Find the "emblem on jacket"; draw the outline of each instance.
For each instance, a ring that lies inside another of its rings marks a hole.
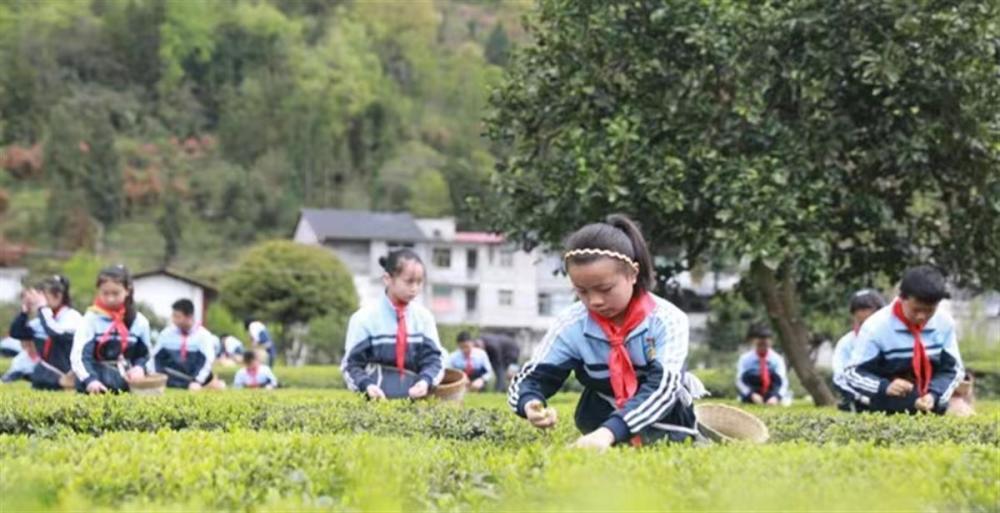
[[[657,355],[656,350],[655,339],[652,337],[647,337],[644,339],[643,346],[644,352],[647,362],[651,362],[655,360]]]

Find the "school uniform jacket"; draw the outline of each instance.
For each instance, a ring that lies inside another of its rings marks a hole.
[[[847,364],[850,359],[857,337],[855,331],[851,330],[841,337],[836,344],[833,352],[832,363],[833,380],[838,389],[851,400],[866,402],[867,398],[862,399],[864,396],[850,386],[845,372]]]
[[[494,372],[488,354],[482,348],[473,348],[469,356],[472,364],[472,374],[468,376],[470,381],[481,379],[488,381],[494,377]],[[449,368],[465,372],[467,365],[466,355],[461,350],[457,350],[450,354],[448,361]]]
[[[275,363],[276,355],[276,348],[266,327],[261,321],[252,321],[248,327],[248,332],[253,343],[262,347],[266,350],[269,359],[269,363],[273,365]]]
[[[375,378],[369,374],[369,365],[396,366],[395,354],[397,322],[395,309],[387,295],[383,295],[380,299],[354,313],[349,322],[346,338],[346,349],[341,368],[346,383],[350,390],[364,392],[370,384],[376,384]],[[430,386],[437,386],[443,377],[445,353],[440,343],[435,321],[431,313],[421,305],[412,302],[406,307],[405,318],[408,341],[404,368],[415,373]]]
[[[904,399],[887,396],[886,391],[893,379],[900,378],[913,382],[912,362],[914,338],[903,323],[892,312],[893,302],[870,316],[861,327],[845,370],[847,381],[852,388],[870,399],[873,409],[891,411],[911,411],[917,392]],[[921,337],[932,368],[932,377],[929,384],[929,392],[935,398],[934,410],[940,412],[945,410],[953,392],[964,376],[965,372],[959,350],[954,319],[947,313],[939,309],[922,328]]]
[[[525,406],[529,401],[538,400],[544,403],[559,390],[572,371],[585,390],[577,409],[576,424],[583,433],[605,426],[614,433],[616,442],[624,441],[672,414],[675,404],[690,407],[691,401],[687,393],[684,366],[689,344],[688,316],[672,304],[654,295],[655,309],[625,337],[625,345],[638,380],[637,393],[620,409],[615,407],[614,394],[609,377],[610,342],[582,303],[576,302],[558,315],[556,323],[544,337],[532,358],[512,381],[508,391],[508,405],[520,416],[525,417]]]
[[[223,338],[216,337],[214,341],[215,353],[217,357],[226,356],[233,358],[242,355],[244,351],[242,342],[235,337],[230,335]]]
[[[246,367],[242,368],[236,373],[233,384],[235,388],[253,388],[278,387],[278,381],[275,375],[269,366],[265,365],[259,365],[256,373],[251,374]]]
[[[123,345],[118,333],[112,329],[105,343],[99,343],[111,325],[111,318],[93,309],[89,309],[84,315],[80,327],[75,333],[71,357],[72,368],[77,377],[78,391],[85,391],[90,382],[98,380],[112,391],[128,391],[129,387],[118,367],[119,362],[133,366],[146,367],[151,353],[150,340],[150,327],[147,318],[138,311],[129,329],[127,345],[123,354],[122,349]]]
[[[208,329],[201,326],[196,326],[186,336],[176,325],[171,325],[160,333],[149,366],[151,372],[164,373],[168,374],[168,386],[182,388],[187,388],[192,381],[171,374],[163,369],[169,368],[192,377],[198,384],[206,384],[212,374],[212,365],[215,359],[215,347],[217,339]],[[182,351],[186,338],[186,349]]]
[[[70,307],[62,307],[56,313],[49,306],[38,309],[37,316],[29,321],[26,313],[20,313],[13,322],[10,328],[10,337],[22,340],[33,340],[38,354],[45,363],[36,365],[31,378],[34,388],[55,389],[61,388],[59,384],[60,375],[49,367],[53,367],[63,373],[69,372],[71,368],[70,358],[72,350],[74,335],[83,320],[81,314]]]
[[[9,383],[23,379],[30,380],[33,372],[36,366],[36,360],[29,356],[28,352],[22,350],[11,360],[10,365],[6,372],[0,378],[0,382]]]
[[[760,394],[765,400],[771,397],[776,397],[781,400],[790,399],[789,383],[786,364],[782,356],[773,350],[769,349],[766,358],[771,380],[769,389],[761,393],[761,370],[760,359],[755,350],[751,350],[742,354],[738,361],[736,385],[742,399],[748,400],[754,392]]]

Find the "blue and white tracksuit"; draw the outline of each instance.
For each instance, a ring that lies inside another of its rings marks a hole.
[[[351,316],[347,330],[345,355],[340,366],[348,388],[354,391],[365,392],[369,384],[377,384],[377,378],[374,372],[376,366],[396,367],[396,338],[397,324],[396,311],[387,295],[383,295],[379,300],[363,307]],[[406,307],[405,318],[407,333],[407,348],[404,368],[416,374],[431,387],[438,385],[444,376],[445,352],[440,343],[435,321],[431,313],[421,305],[412,302]]]
[[[217,357],[226,356],[232,358],[236,358],[242,356],[244,350],[242,341],[233,336],[229,335],[221,339],[217,337],[214,342],[215,353]]]
[[[57,313],[48,307],[38,309],[37,316],[29,321],[26,313],[20,313],[13,322],[10,328],[10,337],[22,340],[33,340],[38,354],[41,358],[32,373],[31,379],[33,388],[56,390],[61,389],[59,382],[62,373],[68,373],[71,369],[70,357],[72,350],[74,335],[83,320],[81,314],[72,308],[62,306]],[[46,355],[46,345],[49,349]]]
[[[852,388],[848,382],[845,370],[856,342],[857,334],[852,329],[839,339],[834,349],[832,361],[833,382],[836,388],[841,395],[843,400],[839,407],[841,410],[860,411],[867,410],[868,398]]]
[[[751,402],[752,393],[759,393],[765,401],[774,398],[786,403],[791,400],[791,395],[786,365],[782,356],[769,347],[766,358],[770,377],[770,388],[762,393],[760,389],[762,385],[760,359],[755,350],[751,350],[742,354],[738,361],[736,384],[742,402]]]
[[[889,412],[916,412],[914,404],[920,393],[915,388],[907,397],[894,397],[886,394],[887,387],[894,379],[899,378],[914,382],[912,363],[914,338],[907,328],[892,312],[893,302],[867,318],[860,330],[844,372],[849,386],[869,400],[870,410]],[[955,389],[964,377],[965,372],[959,350],[954,319],[939,308],[922,329],[921,337],[932,367],[932,375],[929,385],[929,392],[934,398],[933,411],[943,414]]]
[[[480,378],[486,381],[493,379],[494,373],[489,357],[485,350],[474,346],[469,356],[471,360],[472,374],[468,376],[468,380],[473,381]],[[457,350],[450,354],[448,361],[448,367],[454,369],[465,372],[467,365],[466,355],[461,350]]]
[[[697,435],[693,400],[706,393],[699,380],[684,371],[689,342],[689,325],[687,315],[665,299],[654,296],[655,309],[626,336],[624,343],[638,380],[638,389],[622,408],[617,408],[609,374],[610,341],[582,303],[574,303],[559,314],[555,324],[544,337],[532,358],[512,381],[508,391],[508,404],[519,416],[526,417],[525,406],[529,401],[538,400],[543,403],[560,389],[572,371],[584,388],[575,413],[576,427],[585,434],[602,427],[608,428],[614,435],[616,443],[625,442],[637,434],[647,444],[661,439],[682,440]]]
[[[77,391],[86,392],[87,385],[94,380],[100,381],[112,392],[130,391],[130,387],[124,375],[129,367],[146,367],[151,354],[150,327],[148,320],[142,313],[137,312],[129,330],[127,345],[123,355],[122,343],[116,330],[109,332],[107,341],[101,345],[99,341],[112,324],[111,318],[91,308],[84,314],[80,327],[75,333],[71,357],[72,369],[77,379]]]
[[[269,366],[262,364],[258,366],[256,373],[251,374],[246,367],[240,369],[235,375],[233,386],[236,388],[274,388],[278,386],[278,382],[277,378]]]
[[[28,352],[21,350],[11,361],[10,365],[5,373],[0,378],[0,382],[9,383],[23,379],[30,381],[33,373],[36,367],[36,360],[31,357]]]
[[[208,329],[201,326],[195,326],[187,336],[186,351],[182,353],[182,346],[185,341],[185,335],[177,326],[171,325],[161,332],[148,367],[150,372],[167,374],[167,387],[178,388],[188,388],[193,381],[203,386],[213,379],[212,368],[215,358],[215,347],[217,339]]]

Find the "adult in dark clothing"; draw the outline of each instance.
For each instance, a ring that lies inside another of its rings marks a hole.
[[[496,333],[483,333],[479,339],[480,345],[486,352],[496,375],[495,390],[499,392],[505,392],[510,378],[516,373],[520,355],[520,348],[516,341],[508,335]]]

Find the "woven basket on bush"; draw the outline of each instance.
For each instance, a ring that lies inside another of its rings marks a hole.
[[[130,391],[135,395],[148,396],[155,396],[163,394],[166,386],[167,378],[165,374],[152,373],[138,379],[129,382]]]
[[[759,444],[765,443],[769,437],[769,433],[765,424],[755,416],[738,408],[720,404],[699,404],[694,407],[700,433],[710,439],[717,442],[746,441]]]
[[[445,373],[441,382],[433,391],[434,396],[444,401],[451,401],[462,402],[469,382],[465,373],[455,369],[445,369]]]
[[[75,387],[76,383],[75,375],[70,371],[62,375],[59,380],[59,384],[63,390],[71,391],[75,391]]]
[[[974,379],[971,373],[967,372],[965,377],[955,389],[947,407],[946,414],[950,416],[965,417],[975,415]]]

